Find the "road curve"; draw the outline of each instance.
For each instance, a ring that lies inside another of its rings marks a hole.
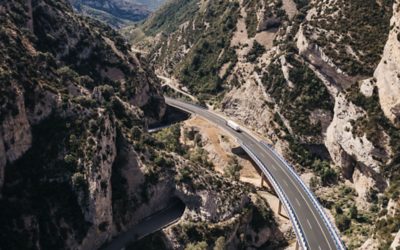
[[[268,178],[274,186],[289,214],[297,236],[300,246],[304,249],[318,249],[323,250],[346,249],[339,237],[334,227],[327,217],[319,203],[309,189],[308,189],[289,165],[265,143],[259,141],[245,131],[238,133],[226,125],[226,120],[214,113],[201,107],[166,97],[166,104],[188,112],[196,114],[212,122],[228,131],[241,143],[242,147],[246,150]]]

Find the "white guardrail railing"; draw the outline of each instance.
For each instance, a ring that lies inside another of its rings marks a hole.
[[[284,204],[287,211],[294,227],[294,230],[300,245],[301,245],[304,250],[308,249],[308,245],[306,243],[304,235],[300,227],[298,219],[296,215],[293,211],[293,209],[287,197],[279,185],[269,171],[253,152],[245,145],[241,142],[238,142],[241,146],[249,155],[256,163],[267,177],[273,186],[283,204]]]
[[[287,197],[277,182],[273,177],[267,168],[249,148],[242,143],[244,142],[238,141],[241,146],[257,164],[268,178],[275,189],[280,199],[284,204],[289,215],[289,217],[293,224],[295,233],[300,242],[299,242],[303,249],[308,249],[305,239],[304,235],[299,225],[299,222]],[[333,227],[329,219],[314,195],[300,178],[294,170],[292,166],[285,161],[280,155],[276,153],[274,149],[269,146],[266,142],[260,141],[262,145],[268,148],[275,156],[282,161],[292,174],[299,183],[302,188],[306,193],[310,199],[320,215],[323,219],[325,225],[328,227],[330,235],[332,236],[335,242],[337,249],[342,250],[346,250],[346,248],[341,240],[337,231],[335,227]],[[180,105],[168,104],[182,110],[183,109],[190,113],[193,111],[178,106]],[[204,109],[205,108],[199,105],[194,105],[200,108]]]
[[[275,151],[270,145],[263,141],[261,141],[261,144],[267,148],[288,168],[290,172],[295,178],[305,192],[312,202],[314,206],[317,210],[319,214],[323,219],[324,223],[327,227],[331,236],[335,240],[336,248],[342,250],[346,250],[346,248],[343,243],[339,236],[339,235],[336,229],[331,223],[325,212],[322,208],[320,204],[314,194],[313,194],[295,171],[293,167],[288,163],[287,163],[285,159],[276,152]]]

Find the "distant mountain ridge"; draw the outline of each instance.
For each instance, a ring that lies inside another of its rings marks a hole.
[[[155,0],[151,1],[139,0],[102,0],[98,1],[90,0],[69,0],[75,10],[86,15],[93,17],[110,25],[116,28],[120,28],[129,24],[140,21],[145,19],[149,16],[151,12],[158,8],[166,0]]]

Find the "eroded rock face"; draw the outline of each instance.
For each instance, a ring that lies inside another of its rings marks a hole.
[[[4,181],[4,175],[5,169],[7,162],[12,163],[20,157],[31,147],[32,139],[31,129],[30,124],[28,120],[23,98],[22,94],[19,91],[19,95],[16,97],[15,110],[12,114],[5,115],[5,116],[0,124],[0,187],[0,194],[1,192],[1,188]]]
[[[399,124],[400,120],[400,63],[399,65],[400,57],[400,42],[399,38],[400,30],[400,14],[399,7],[400,3],[396,2],[393,7],[394,14],[391,20],[391,27],[393,27],[389,34],[382,57],[381,61],[375,71],[374,76],[377,81],[377,85],[379,92],[380,104],[386,116],[394,123]]]
[[[235,117],[243,122],[253,128],[258,128],[256,131],[262,134],[271,131],[269,126],[267,126],[269,120],[273,119],[273,115],[271,111],[265,107],[265,102],[270,100],[266,94],[265,95],[264,89],[261,84],[257,84],[256,80],[249,78],[245,84],[238,88],[234,89],[229,93],[225,97],[223,101],[221,106],[221,110],[229,116]],[[256,116],[262,119],[255,119]]]
[[[116,148],[116,130],[115,125],[104,111],[99,115],[105,119],[100,126],[104,126],[104,130],[95,135],[97,138],[95,147],[99,149],[94,155],[93,159],[89,160],[85,165],[85,170],[87,178],[89,193],[87,210],[85,214],[85,219],[94,225],[89,230],[85,239],[82,244],[82,249],[91,249],[100,247],[103,243],[112,237],[112,231],[108,228],[113,225],[112,210],[112,202],[111,179],[112,165],[115,159],[117,153]],[[101,225],[105,228],[102,230],[98,230]],[[100,160],[96,157],[102,156]]]
[[[1,134],[0,136],[0,195],[1,193],[1,189],[3,185],[4,181],[4,174],[5,168],[7,161],[5,149],[3,139]],[[1,194],[0,196],[1,198]]]
[[[400,230],[396,235],[390,247],[393,249],[395,249],[399,247],[400,245]]]
[[[165,103],[160,91],[160,84],[154,73],[143,60],[130,53],[129,48],[121,37],[105,26],[76,16],[65,1],[40,0],[26,1],[0,2],[1,41],[0,46],[1,59],[0,66],[1,95],[0,110],[0,194],[2,205],[10,214],[2,213],[1,242],[4,247],[12,249],[17,243],[7,235],[18,234],[21,247],[40,249],[44,246],[60,249],[96,249],[122,229],[114,226],[114,215],[126,211],[113,211],[112,200],[112,171],[117,155],[117,134],[132,141],[131,129],[135,128],[136,135],[144,130],[145,120],[156,121],[164,115]],[[15,221],[23,221],[19,230],[15,226]],[[135,221],[140,220],[144,214],[138,214]],[[109,74],[100,74],[108,70]],[[118,70],[118,75],[113,73]]]
[[[364,115],[364,111],[347,100],[343,94],[339,94],[336,99],[334,115],[333,120],[328,129],[325,143],[335,163],[340,166],[346,166],[349,164],[344,156],[342,152],[345,151],[347,155],[350,155],[354,157],[359,161],[373,168],[376,168],[375,171],[379,171],[378,166],[380,165],[372,158],[372,152],[374,148],[371,142],[368,141],[366,137],[353,137],[351,121],[356,120]]]
[[[31,146],[32,138],[29,121],[28,120],[22,95],[20,93],[16,98],[16,115],[12,114],[5,118],[2,124],[2,129],[3,141],[5,150],[5,154],[8,162],[13,162],[26,152]]]

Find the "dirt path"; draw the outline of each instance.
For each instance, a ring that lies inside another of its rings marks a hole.
[[[180,90],[180,85],[174,80],[170,78],[164,76],[158,75],[156,76],[163,81],[162,87],[163,86],[168,86],[172,89],[188,97],[192,100],[196,102],[198,102],[198,99],[192,95],[186,92],[181,89]]]

